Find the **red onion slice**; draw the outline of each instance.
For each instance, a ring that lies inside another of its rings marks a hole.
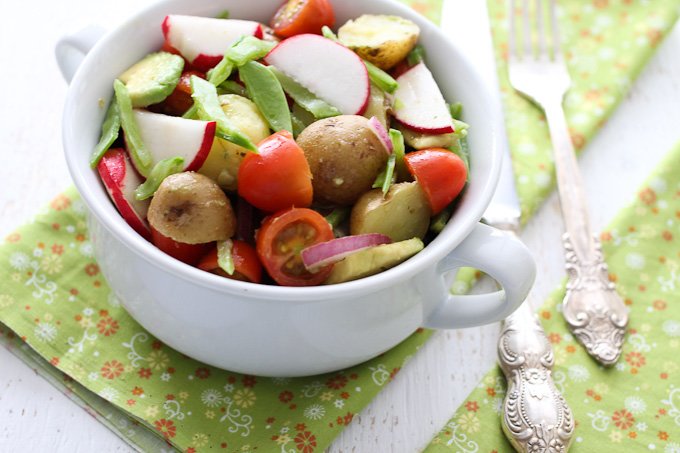
[[[301,251],[301,256],[304,266],[311,272],[339,261],[352,254],[370,247],[392,243],[392,241],[388,236],[377,233],[370,233],[361,235],[347,236],[311,246]]]
[[[379,138],[387,150],[388,154],[393,154],[393,144],[388,132],[382,124],[375,116],[374,116],[369,119],[369,124],[370,126]]]

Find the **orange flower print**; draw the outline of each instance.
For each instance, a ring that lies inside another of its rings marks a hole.
[[[652,205],[656,202],[657,198],[655,191],[650,188],[645,188],[639,193],[639,197],[642,202],[648,205]]]
[[[140,369],[138,372],[139,377],[144,379],[148,379],[151,377],[152,373],[151,369],[149,368],[140,368]]]
[[[50,207],[55,210],[57,211],[61,211],[66,209],[70,206],[71,202],[69,198],[62,194],[58,196],[50,202]]]
[[[85,268],[85,272],[90,276],[94,276],[98,274],[99,272],[99,266],[93,263],[89,263]]]
[[[640,368],[646,364],[646,358],[640,352],[633,351],[626,354],[625,357],[626,362],[628,362],[631,367]]]
[[[659,431],[658,433],[658,437],[659,439],[664,441],[668,440],[669,436],[667,432],[663,431]]]
[[[281,392],[278,397],[281,402],[286,403],[291,402],[294,396],[292,392],[286,390],[286,391]]]
[[[143,388],[137,386],[133,388],[132,393],[133,395],[138,396],[142,395],[144,392]]]
[[[18,233],[13,233],[9,235],[4,239],[9,243],[15,243],[21,240],[21,235]]]
[[[607,0],[593,0],[593,4],[596,8],[601,9],[607,8],[609,4],[609,1]]]
[[[53,254],[60,255],[62,255],[64,252],[64,246],[60,244],[54,244],[51,248]]]
[[[154,422],[155,428],[167,439],[175,437],[177,428],[174,424],[172,420],[161,419]]]
[[[103,378],[110,379],[114,379],[121,375],[124,370],[123,364],[116,360],[112,360],[104,363],[100,371]]]
[[[626,410],[623,409],[619,411],[615,411],[612,417],[612,420],[617,428],[621,430],[626,430],[634,424],[635,420],[632,414]]]
[[[659,311],[665,310],[667,307],[667,302],[663,300],[655,300],[653,303],[653,308]]]
[[[119,330],[119,326],[118,322],[114,319],[110,317],[105,317],[100,320],[97,325],[97,330],[98,328],[99,333],[107,337],[115,334]]]
[[[553,344],[558,344],[561,342],[562,338],[560,334],[558,333],[553,332],[548,335],[548,340]]]
[[[196,369],[195,374],[199,379],[206,379],[210,376],[211,372],[209,368],[201,367]]]
[[[467,410],[473,412],[477,412],[479,409],[478,403],[475,401],[470,401],[466,403],[465,406]]]
[[[332,389],[339,389],[345,387],[348,381],[346,377],[344,375],[338,374],[328,380],[326,383],[327,386]]]
[[[487,395],[492,397],[496,395],[496,393],[495,389],[491,387],[487,387],[486,390]]]
[[[305,431],[297,434],[294,440],[297,449],[303,453],[312,453],[317,445],[316,437],[309,431]]]
[[[668,241],[672,241],[673,239],[673,235],[670,231],[666,230],[662,232],[662,236],[664,240]]]

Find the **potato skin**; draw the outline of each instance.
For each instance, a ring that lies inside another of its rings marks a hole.
[[[206,176],[193,172],[184,172],[169,176],[164,180],[151,201],[148,213],[148,222],[163,235],[176,241],[188,244],[199,244],[228,239],[234,235],[236,230],[236,217],[229,200],[216,183]]]
[[[338,31],[338,37],[341,43],[353,50],[361,57],[384,70],[389,70],[405,58],[418,42],[420,31],[416,24],[406,19],[397,16],[377,15],[366,14],[346,23]]]
[[[315,201],[320,204],[344,206],[352,205],[363,194],[371,189],[376,177],[385,167],[388,156],[388,152],[374,131],[370,128],[368,120],[364,117],[352,115],[343,115],[320,120],[310,125],[297,137],[297,143],[303,150],[313,176],[312,181]]]
[[[421,239],[425,237],[429,227],[431,213],[427,198],[417,182],[406,182],[393,185],[384,198],[381,189],[374,189],[362,195],[352,209],[350,220],[350,235],[356,235],[370,233],[380,233],[389,236],[394,242],[398,242],[416,237]]]

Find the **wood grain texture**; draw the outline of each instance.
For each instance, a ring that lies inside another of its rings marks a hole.
[[[4,236],[58,192],[71,183],[61,154],[60,117],[66,89],[53,58],[53,46],[60,35],[91,22],[112,27],[139,7],[139,1],[89,2],[82,0],[66,0],[61,2],[41,2],[38,8],[25,2],[0,2],[0,61],[2,89],[0,108],[0,146],[3,164],[0,168],[0,236]],[[422,449],[453,413],[460,403],[494,362],[498,325],[481,328],[438,332],[393,381],[354,421],[329,449],[333,452],[410,452]],[[634,196],[634,192],[663,156],[679,138],[680,108],[680,27],[676,27],[642,75],[620,107],[585,152],[580,161],[589,197],[594,229],[600,229]],[[0,349],[0,451],[111,452],[133,451],[117,437],[75,405],[7,351]],[[535,290],[535,301],[541,301],[564,277],[560,232],[559,207],[553,195],[521,236],[537,258],[539,272]],[[470,2],[477,7],[484,2]]]

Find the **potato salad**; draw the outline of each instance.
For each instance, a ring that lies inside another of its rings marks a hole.
[[[448,103],[429,69],[426,50],[419,45],[420,27],[406,18],[378,14],[362,15],[336,27],[334,10],[328,0],[288,0],[267,24],[229,17],[228,11],[216,17],[169,15],[157,26],[164,39],[163,47],[130,67],[113,81],[113,93],[91,161],[117,210],[130,227],[172,258],[231,280],[287,286],[308,286],[343,283],[377,274],[397,265],[421,251],[449,223],[468,178],[467,124],[461,121],[461,104]]]

